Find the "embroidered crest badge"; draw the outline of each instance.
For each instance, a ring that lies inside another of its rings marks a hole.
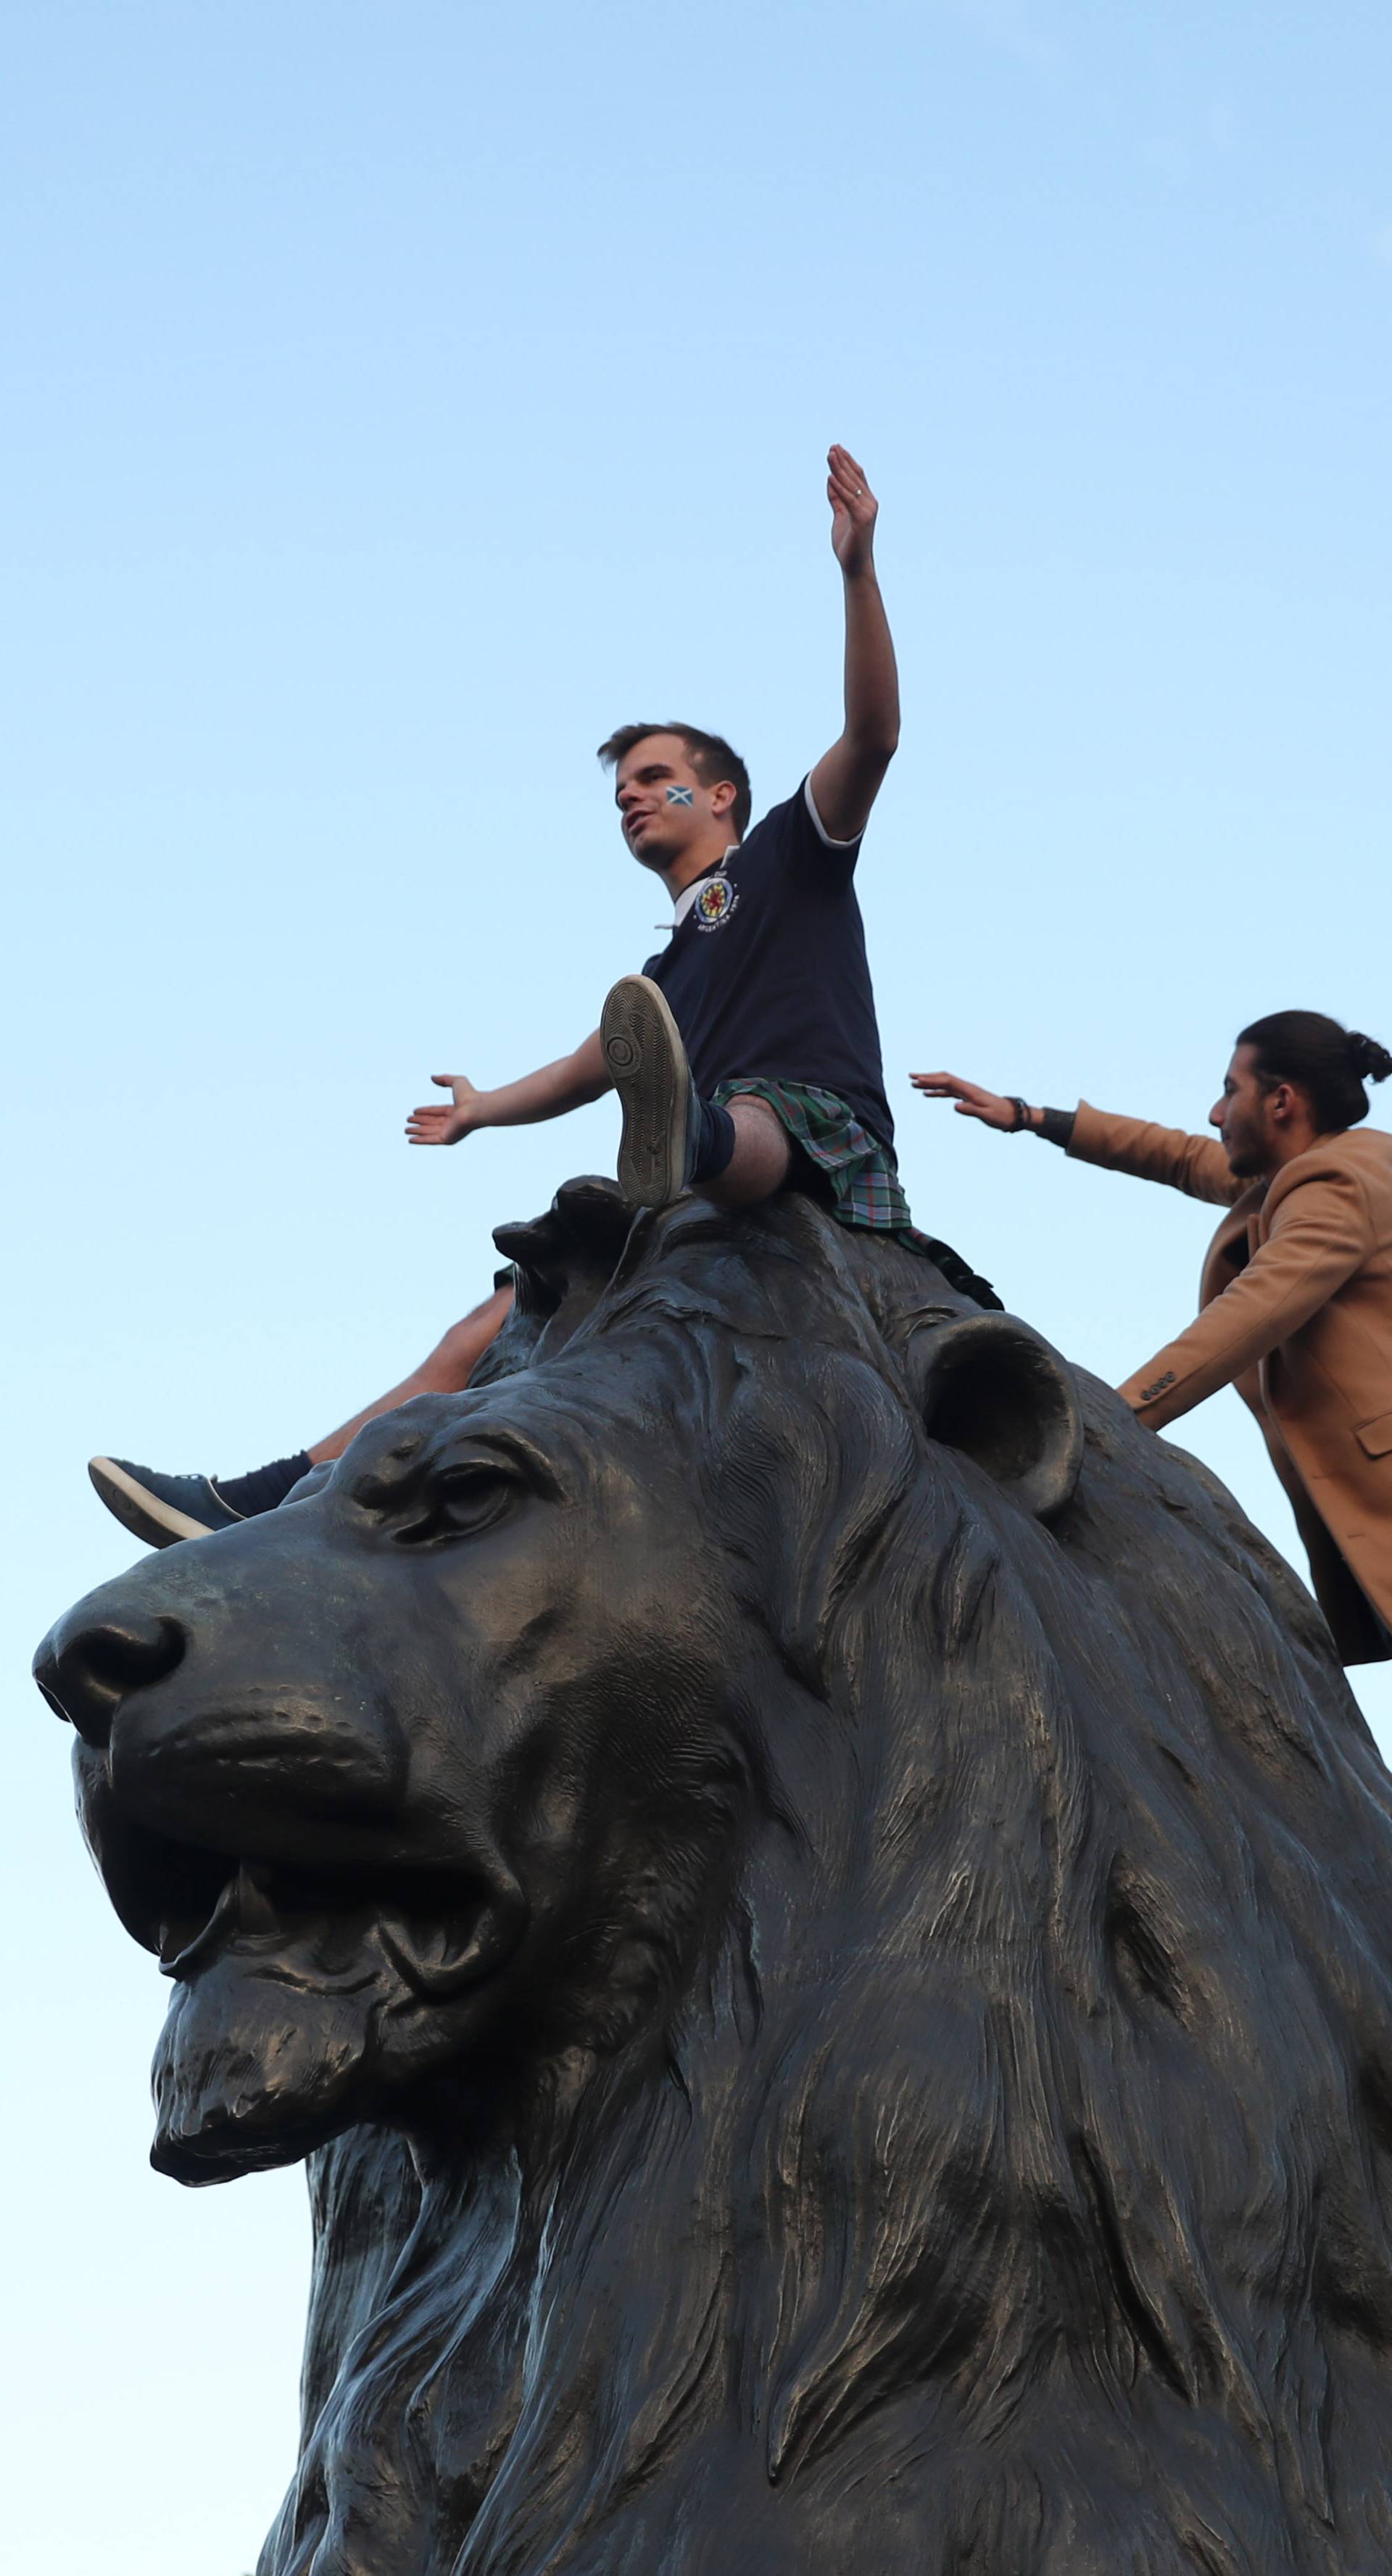
[[[697,930],[703,932],[713,931],[729,920],[738,902],[738,893],[723,875],[715,875],[700,887],[693,908],[693,916]]]

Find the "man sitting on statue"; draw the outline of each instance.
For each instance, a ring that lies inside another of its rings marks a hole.
[[[414,1109],[405,1130],[413,1145],[452,1145],[480,1129],[549,1121],[616,1088],[624,1115],[617,1177],[626,1200],[655,1209],[694,1189],[727,1209],[754,1205],[793,1180],[824,1192],[842,1223],[893,1233],[929,1252],[954,1283],[992,1306],[999,1301],[946,1247],[914,1233],[898,1175],[854,871],[862,834],[899,737],[895,656],[873,561],[877,502],[851,454],[835,445],[828,456],[833,548],[844,578],[845,716],[843,731],[795,793],[747,833],[752,802],[746,765],[723,739],[684,724],[627,724],[603,745],[629,853],[662,879],[674,907],[667,947],[610,991],[599,1027],[569,1055],[490,1092],[459,1076],[434,1076],[451,1100]],[[362,1424],[422,1393],[460,1391],[510,1309],[507,1275],[411,1376],[316,1445],[237,1479],[167,1475],[102,1456],[89,1469],[102,1500],[132,1532],[158,1547],[275,1508],[312,1466],[338,1457]]]
[[[1227,1208],[1204,1261],[1198,1319],[1129,1378],[1120,1390],[1145,1426],[1159,1431],[1226,1384],[1234,1384],[1257,1418],[1309,1555],[1312,1585],[1346,1665],[1392,1658],[1392,1135],[1355,1131],[1369,1112],[1365,1082],[1392,1074],[1392,1054],[1381,1044],[1319,1013],[1283,1010],[1243,1028],[1209,1119],[1222,1143],[1079,1104],[1076,1111],[1042,1109],[941,1072],[912,1077],[920,1093],[955,1100],[958,1112],[1004,1132],[1032,1131],[1084,1161],[1168,1185]]]

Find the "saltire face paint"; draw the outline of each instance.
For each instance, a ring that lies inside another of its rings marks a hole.
[[[693,790],[688,786],[668,785],[664,791],[668,806],[693,807]]]

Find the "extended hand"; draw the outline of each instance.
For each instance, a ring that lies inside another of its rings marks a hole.
[[[869,488],[862,468],[842,445],[832,445],[828,455],[828,496],[833,510],[832,547],[844,573],[849,575],[869,569],[873,559],[873,536],[879,505]]]
[[[481,1123],[476,1113],[476,1106],[481,1096],[467,1077],[437,1075],[430,1078],[433,1083],[451,1092],[453,1105],[428,1104],[414,1108],[408,1119],[405,1132],[412,1145],[453,1145]]]
[[[928,1098],[953,1099],[957,1114],[977,1119],[992,1128],[1010,1132],[1017,1126],[1015,1102],[946,1072],[911,1074],[912,1087]]]

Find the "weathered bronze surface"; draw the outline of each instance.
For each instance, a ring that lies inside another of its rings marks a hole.
[[[317,2240],[300,2463],[261,2576],[960,2576],[1372,2576],[1392,2564],[1392,1813],[1388,1783],[1312,1604],[1218,1484],[1010,1318],[981,1316],[899,1246],[852,1237],[797,1197],[733,1218],[692,1202],[635,1224],[601,1184],[576,1183],[537,1226],[503,1230],[524,1291],[483,1385],[388,1416],[274,1515],[149,1558],[58,1623],[38,1670],[74,1728],[82,1820],[122,1922],[163,1959],[173,1997],[155,2069],[158,2166],[194,2184],[308,2156]]]

